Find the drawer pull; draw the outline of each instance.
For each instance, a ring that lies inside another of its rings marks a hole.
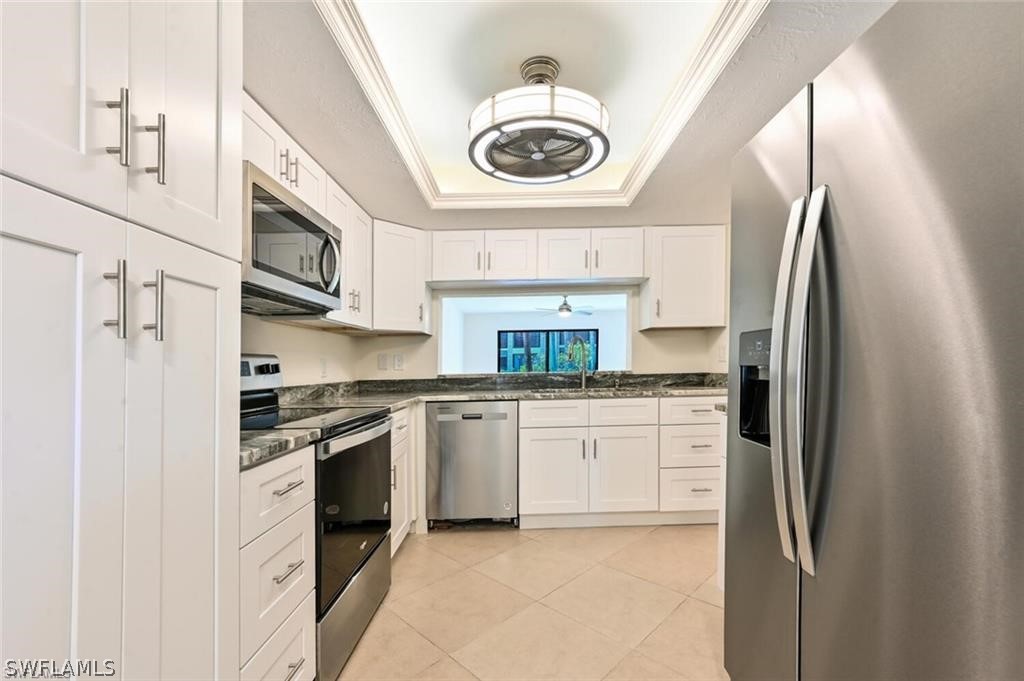
[[[408,425],[407,423],[403,423],[403,424],[396,427],[396,430],[402,430],[406,429]]]
[[[712,448],[713,445],[709,444],[697,444],[695,445],[691,445],[691,449],[695,449]]]
[[[273,495],[278,497],[283,496],[289,493],[304,484],[304,480],[300,479],[290,483],[283,488],[273,491]]]
[[[691,488],[691,492],[700,493],[712,492],[713,490],[711,488],[705,487],[701,487],[703,488]]]
[[[296,662],[292,663],[288,665],[289,672],[283,681],[291,681],[303,665],[305,661],[304,656]]]
[[[396,491],[397,487],[397,478],[396,465],[391,465],[391,489]]]
[[[708,408],[706,409],[692,409],[691,412],[694,413],[709,413],[713,412],[713,409]]]
[[[273,577],[274,583],[279,584],[283,582],[304,564],[304,559],[300,559],[299,561],[289,564],[285,572],[280,575]]]

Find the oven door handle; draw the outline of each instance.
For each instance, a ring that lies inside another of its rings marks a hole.
[[[352,432],[321,443],[317,455],[317,460],[324,461],[339,453],[370,441],[390,431],[392,427],[393,418],[389,416],[382,421],[370,424]]]

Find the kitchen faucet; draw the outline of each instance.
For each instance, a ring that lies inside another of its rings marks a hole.
[[[574,349],[578,344],[580,348],[580,364],[581,386],[581,390],[586,390],[586,369],[588,360],[587,353],[587,343],[581,336],[575,335],[570,341],[567,348],[567,353],[571,359]]]

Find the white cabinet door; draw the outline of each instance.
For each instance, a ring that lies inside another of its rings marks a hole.
[[[590,278],[601,279],[642,278],[644,274],[644,229],[637,227],[628,227],[624,228],[597,228],[590,230],[591,262]]]
[[[242,114],[243,158],[249,161],[287,187],[290,170],[286,153],[289,138],[287,134],[267,112],[253,99],[248,94],[243,92]]]
[[[591,274],[591,231],[586,229],[546,229],[538,231],[538,269],[537,278],[542,279],[588,279]]]
[[[103,278],[125,257],[125,222],[7,178],[0,178],[0,399],[3,406],[3,426],[0,430],[0,518],[0,588],[4,597],[0,617],[0,657],[25,659],[110,658],[121,672],[121,600],[124,449],[124,367],[126,344],[103,320],[118,319],[118,281]],[[11,6],[3,6],[5,21]]]
[[[584,428],[538,428],[519,430],[519,510],[521,515],[569,513],[585,513],[588,509],[588,430]]]
[[[373,279],[372,275],[373,259],[372,245],[373,233],[373,221],[369,214],[357,204],[353,204],[347,227],[351,235],[347,265],[347,269],[350,285],[343,290],[353,290],[354,315],[353,321],[356,326],[367,329],[372,328],[373,316]]]
[[[537,278],[537,230],[490,230],[485,233],[486,261],[485,279],[501,280],[528,280]]]
[[[245,665],[241,670],[240,681],[269,681],[273,680],[302,681],[312,681],[316,674],[316,613],[317,603],[315,593],[310,593],[270,638]]]
[[[391,331],[426,332],[428,328],[428,305],[426,291],[426,273],[428,261],[427,234],[421,230],[383,221],[375,220],[373,224],[373,320],[375,329]]]
[[[723,225],[646,228],[646,247],[647,273],[650,278],[642,293],[641,328],[674,327],[712,327],[725,325],[726,248],[725,229]]]
[[[241,3],[222,0],[215,2],[183,2],[176,0],[131,2],[130,55],[130,84],[132,100],[132,163],[128,181],[128,217],[135,222],[236,260],[241,258],[241,191],[240,172],[241,144],[242,44]],[[146,169],[162,167],[164,184],[159,183],[160,174]],[[163,133],[157,131],[160,114],[164,117]],[[158,141],[164,139],[162,160]]]
[[[592,444],[590,475],[590,512],[637,511],[658,511],[659,464],[658,459],[658,426],[611,426],[590,428],[590,437]]]
[[[485,235],[484,231],[465,230],[432,232],[432,258],[431,281],[456,281],[479,280],[484,278],[483,259],[485,247]]]
[[[129,224],[128,232],[129,304],[125,477],[124,652],[123,678],[172,679],[222,679],[236,677],[239,669],[238,552],[239,520],[238,410],[237,406],[240,309],[239,264]],[[163,286],[145,286],[145,282],[159,281],[162,273]]]
[[[391,484],[391,555],[395,553],[407,535],[411,525],[411,508],[409,471],[410,451],[410,445],[409,438],[405,438],[392,447]]]
[[[360,239],[357,226],[353,224],[353,215],[354,201],[332,178],[328,177],[323,215],[340,231],[341,237],[342,267],[341,285],[342,301],[341,309],[333,311],[328,315],[330,319],[347,324],[354,324],[356,320],[356,282],[353,270],[358,264],[358,252]]]
[[[310,206],[318,213],[323,214],[325,210],[325,203],[328,183],[326,171],[304,150],[293,141],[289,144],[290,160],[290,180],[286,185],[298,198]]]
[[[106,101],[120,101],[120,89],[129,87],[129,4],[124,2],[85,2],[80,0],[59,2],[0,2],[0,124],[0,165],[3,171],[122,216],[126,214],[127,167],[120,164],[120,155],[107,153],[107,147],[120,147],[122,110],[107,107]],[[137,167],[139,155],[132,153],[127,161]]]

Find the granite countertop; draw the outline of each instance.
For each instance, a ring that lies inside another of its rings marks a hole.
[[[388,407],[394,412],[420,402],[526,400],[589,399],[690,396],[706,396],[711,397],[726,396],[726,388],[710,387],[692,387],[688,388],[600,388],[584,390],[575,389],[471,391],[438,393],[432,394],[390,393],[362,394],[347,396],[326,397],[316,400],[305,401],[292,406],[335,406],[342,407],[375,406]]]
[[[266,462],[299,448],[304,447],[319,439],[321,430],[314,428],[308,429],[279,429],[242,431],[240,435],[240,468],[244,470]]]

